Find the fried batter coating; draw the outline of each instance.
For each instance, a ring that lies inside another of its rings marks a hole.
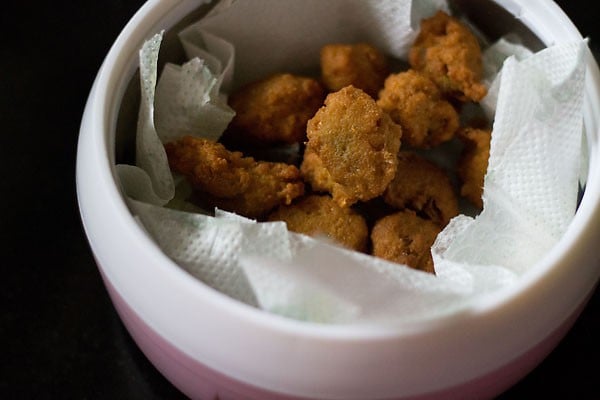
[[[460,130],[457,136],[463,141],[464,146],[457,164],[457,174],[461,182],[460,194],[472,203],[479,208],[483,207],[482,195],[483,191],[484,179],[487,169],[490,150],[491,130],[481,129],[477,129],[468,127]]]
[[[310,195],[291,205],[280,206],[268,216],[268,221],[285,221],[289,230],[311,236],[324,236],[350,249],[362,252],[366,250],[368,238],[368,229],[365,219],[351,208],[341,208],[329,195]]]
[[[301,168],[301,172],[305,180],[317,191],[326,191],[332,194],[334,200],[342,207],[347,207],[358,201],[365,201],[381,195],[396,173],[397,155],[400,147],[402,131],[400,127],[379,107],[372,98],[363,91],[352,86],[347,86],[339,91],[329,94],[325,100],[325,104],[308,123],[307,135],[308,139]]]
[[[403,143],[416,148],[431,148],[453,138],[459,126],[459,118],[458,114],[452,105],[442,98],[442,94],[433,81],[423,74],[414,70],[410,70],[390,75],[385,81],[384,88],[380,91],[377,103],[383,110],[389,113],[392,119],[402,127],[403,133]]]
[[[448,175],[443,169],[432,162],[414,153],[402,151],[398,156],[398,168],[394,178],[384,193],[383,198],[386,203],[401,210],[408,209],[442,227],[446,225],[450,219],[459,214],[458,203],[452,184]]]
[[[323,47],[320,53],[320,60],[322,81],[328,90],[332,91],[337,91],[347,86],[351,85],[362,90],[374,98],[376,98],[378,91],[383,87],[383,83],[389,72],[388,64],[385,55],[376,48],[366,43],[359,43],[355,44],[330,44]]]
[[[441,228],[431,221],[420,218],[414,212],[406,210],[398,212],[382,218],[376,222],[371,232],[372,250],[372,255],[394,262],[407,265],[412,268],[435,274],[433,260],[431,254],[431,248]]]
[[[438,11],[433,17],[422,20],[421,29],[409,53],[409,62],[413,69],[422,71],[435,81],[444,93],[452,96],[462,101],[479,101],[487,94],[487,88],[481,83],[482,73],[482,63],[481,50],[477,39],[466,25],[442,11]]]
[[[239,152],[230,152],[221,144],[205,139],[187,136],[177,141],[165,144],[170,167],[173,171],[183,174],[195,189],[201,193],[214,206],[251,218],[258,218],[281,204],[290,204],[294,198],[301,196],[304,192],[304,186],[299,171],[296,167],[282,163],[277,163],[257,161],[250,157],[245,157]]]
[[[236,114],[230,125],[229,134],[243,142],[255,144],[264,144],[283,143],[290,144],[304,141],[306,132],[306,123],[322,105],[325,97],[325,90],[317,80],[310,78],[284,73],[273,75],[262,80],[249,84],[230,96],[229,105],[235,110]]]

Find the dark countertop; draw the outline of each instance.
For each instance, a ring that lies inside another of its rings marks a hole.
[[[2,132],[0,151],[3,170],[0,222],[4,258],[0,283],[0,399],[116,399],[176,399],[184,397],[158,373],[134,344],[118,318],[103,286],[84,235],[78,213],[74,179],[76,147],[79,125],[86,98],[96,73],[111,44],[134,12],[143,4],[143,0],[108,0],[93,2],[4,2],[0,20],[3,37],[0,53],[0,128]],[[598,290],[571,331],[545,361],[501,398],[571,398],[600,398],[600,383],[595,362],[600,356],[598,317],[600,304]],[[589,2],[563,0],[558,2],[579,28],[583,35],[591,38],[590,46],[597,51],[600,32],[596,14],[588,11]]]

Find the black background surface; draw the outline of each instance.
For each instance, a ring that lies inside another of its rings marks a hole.
[[[84,235],[78,213],[74,176],[77,138],[83,108],[97,70],[119,32],[142,4],[142,0],[65,1],[19,2],[10,0],[2,3],[0,11],[0,156],[2,168],[0,186],[0,221],[2,253],[0,283],[0,399],[178,399],[184,397],[158,373],[134,344],[118,318],[103,286]],[[598,319],[600,296],[597,291],[575,326],[550,356],[519,383],[503,395],[501,399],[522,398],[600,398],[600,381],[597,364],[600,355]],[[591,2],[562,0],[558,2],[584,35],[590,37],[592,50],[599,50],[600,34],[597,15],[587,9]]]

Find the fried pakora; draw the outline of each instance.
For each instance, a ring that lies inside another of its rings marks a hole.
[[[214,206],[251,218],[259,218],[281,204],[291,204],[292,200],[304,194],[304,186],[299,171],[295,166],[279,163],[256,161],[250,157],[244,157],[242,153],[228,151],[222,144],[205,139],[187,136],[179,140],[165,144],[169,165],[172,170],[185,176],[196,191],[201,192],[204,199]]]
[[[316,79],[294,75],[286,73],[280,73],[247,85],[231,95],[229,99],[229,104],[236,112],[227,133],[230,138],[244,143],[256,145],[283,144],[291,144],[305,141],[306,123],[322,105],[326,94],[325,90]]]
[[[481,209],[483,206],[482,196],[483,192],[484,179],[487,169],[490,150],[491,134],[491,130],[482,129],[468,128],[461,129],[457,135],[464,145],[457,164],[457,175],[461,182],[460,194],[476,206]]]
[[[347,86],[351,85],[362,90],[374,98],[382,87],[385,79],[389,73],[389,69],[386,57],[383,53],[373,46],[365,43],[359,43],[355,44],[330,44],[322,47],[320,54],[321,78],[326,88],[330,91],[337,91]]]
[[[376,222],[371,232],[372,255],[394,262],[407,265],[412,268],[435,274],[433,259],[431,255],[431,247],[442,228],[431,221],[420,218],[413,211],[405,210],[386,216]]]
[[[325,191],[331,193],[334,200],[342,207],[347,207],[358,201],[366,201],[381,195],[396,173],[397,155],[400,148],[402,132],[400,127],[376,104],[375,100],[363,91],[352,86],[348,86],[328,95],[323,106],[308,123],[307,135],[308,139],[301,168],[301,172],[305,180],[317,191]]]
[[[398,156],[398,165],[396,175],[384,193],[383,198],[386,203],[400,210],[409,209],[442,227],[446,225],[450,219],[459,214],[458,203],[456,195],[448,174],[440,166],[412,152],[401,151]]]
[[[368,239],[368,229],[365,219],[351,208],[347,207],[340,207],[329,195],[310,195],[290,205],[281,206],[269,215],[268,221],[285,221],[289,230],[315,237],[325,237],[347,248],[362,252],[366,251]]]
[[[487,94],[487,88],[481,82],[483,68],[482,63],[481,49],[477,39],[469,28],[457,19],[439,10],[435,15],[422,21],[420,31],[409,52],[409,62],[412,68],[423,72],[431,78],[441,89],[446,94],[456,98],[461,101],[479,101]]]
[[[453,138],[459,126],[459,116],[453,106],[447,101],[443,99],[440,91],[433,81],[423,74],[414,70],[410,70],[390,75],[385,81],[384,88],[380,91],[377,103],[383,110],[389,113],[392,119],[402,127],[403,133],[403,143],[409,146],[417,148],[430,148],[436,146]]]

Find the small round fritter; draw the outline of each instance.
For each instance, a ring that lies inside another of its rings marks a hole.
[[[435,274],[433,260],[431,254],[431,247],[442,228],[432,222],[421,218],[411,211],[401,211],[382,218],[376,222],[371,232],[372,250],[372,255],[397,263],[404,264],[412,268]]]
[[[459,118],[458,114],[452,105],[442,98],[442,94],[433,81],[423,74],[414,70],[410,70],[390,75],[385,81],[384,88],[380,91],[377,103],[384,111],[388,112],[394,121],[402,126],[403,133],[403,143],[414,148],[430,148],[452,139],[459,127]]]
[[[465,128],[459,131],[458,135],[464,146],[457,164],[457,174],[461,182],[460,194],[473,204],[479,208],[483,207],[482,196],[483,192],[484,178],[487,171],[490,150],[491,134],[491,130],[470,128]]]
[[[384,193],[383,198],[386,203],[401,210],[410,210],[442,227],[446,225],[450,219],[458,215],[458,203],[456,195],[448,174],[440,167],[432,162],[412,152],[400,152],[398,156],[398,165],[396,175]]]
[[[400,127],[376,104],[374,100],[362,90],[349,86],[327,96],[325,104],[308,123],[307,135],[308,139],[301,168],[302,175],[315,191],[323,191],[331,193],[335,201],[342,207],[347,207],[358,201],[366,201],[381,195],[396,173],[397,155],[400,148],[402,131]]]
[[[350,249],[362,252],[366,250],[368,238],[368,229],[364,218],[351,208],[341,208],[329,195],[310,195],[295,202],[291,205],[281,206],[269,215],[268,221],[285,221],[289,230],[315,237],[323,236]]]
[[[386,56],[376,48],[368,44],[362,43],[356,44],[330,44],[323,47],[320,53],[320,60],[322,80],[327,89],[332,92],[337,91],[347,86],[351,85],[362,90],[374,98],[376,98],[378,92],[383,86],[383,82],[389,73],[389,69]]]
[[[201,192],[201,197],[211,205],[251,218],[258,218],[281,204],[291,204],[292,200],[304,194],[304,187],[299,170],[294,166],[280,163],[257,161],[250,157],[244,157],[242,153],[228,151],[222,144],[196,137],[186,136],[179,140],[165,144],[169,165],[173,171],[184,175],[196,191]]]
[[[306,123],[322,105],[326,94],[325,90],[316,79],[288,74],[275,74],[265,79],[249,84],[230,96],[229,105],[235,110],[236,114],[231,123],[228,134],[241,142],[261,145],[276,144],[290,144],[305,141]]]
[[[409,62],[412,68],[422,71],[432,79],[441,89],[444,93],[456,98],[461,101],[479,101],[487,94],[487,88],[481,83],[482,73],[482,62],[481,49],[477,39],[467,26],[442,11],[438,11],[435,15],[422,21],[420,31],[409,53]]]

